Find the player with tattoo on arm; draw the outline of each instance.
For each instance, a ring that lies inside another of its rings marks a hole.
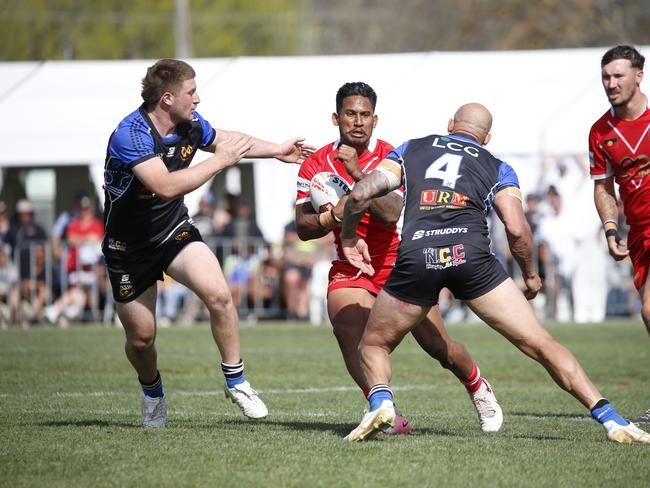
[[[367,397],[369,389],[362,373],[357,354],[358,345],[371,309],[376,297],[389,275],[395,260],[399,237],[396,225],[403,207],[402,192],[399,188],[372,202],[358,229],[359,235],[368,241],[376,274],[372,276],[360,274],[356,268],[345,261],[342,252],[340,236],[340,220],[346,200],[345,195],[333,209],[319,213],[312,207],[309,191],[310,180],[319,172],[332,172],[345,179],[350,187],[360,180],[394,149],[389,143],[371,137],[378,120],[375,110],[377,95],[369,85],[361,82],[345,83],[336,94],[336,111],[332,115],[332,121],[339,131],[339,140],[318,150],[302,164],[299,174],[295,212],[299,236],[304,240],[320,238],[333,230],[338,256],[333,262],[329,274],[327,309],[348,372]],[[412,334],[422,349],[456,375],[466,388],[478,414],[481,429],[486,432],[494,432],[500,429],[503,419],[502,412],[489,384],[481,375],[478,367],[471,358],[463,344],[449,339],[438,308],[434,306],[422,319],[420,325],[412,330]],[[412,425],[405,418],[398,415],[395,424],[387,433],[409,433]]]
[[[368,244],[357,233],[357,227],[374,199],[403,186],[406,190],[402,237],[395,266],[374,304],[359,346],[361,369],[370,389],[369,410],[360,423],[345,439],[352,441],[363,441],[394,424],[395,418],[393,395],[389,385],[392,373],[389,355],[401,341],[437,303],[440,288],[447,287],[483,320],[527,355],[543,365],[558,385],[579,400],[604,427],[610,440],[621,443],[650,443],[650,435],[624,419],[594,386],[574,356],[551,336],[539,322],[527,300],[535,297],[542,284],[534,267],[532,234],[525,218],[517,176],[511,167],[488,152],[483,146],[489,142],[492,116],[483,105],[472,103],[460,107],[448,124],[448,135],[435,134],[406,142],[391,152],[377,168],[355,185],[345,205],[341,235],[343,251],[350,263],[370,277],[375,274]],[[510,249],[523,274],[526,290],[522,293],[491,253],[486,214],[493,207],[504,224]],[[468,231],[441,235],[433,233],[414,239],[422,230],[464,228]]]
[[[650,277],[648,271],[650,264],[650,111],[647,97],[640,89],[645,59],[634,47],[621,45],[608,50],[603,56],[601,62],[601,80],[611,108],[591,127],[589,135],[590,170],[594,185],[594,202],[603,225],[610,255],[618,261],[630,256],[634,269],[634,284],[641,296],[642,304],[641,317],[650,334]],[[614,182],[618,185],[627,223],[630,227],[627,242],[618,234],[618,208]],[[650,408],[634,422],[650,423]]]

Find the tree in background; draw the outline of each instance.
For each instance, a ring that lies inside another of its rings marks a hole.
[[[334,0],[0,0],[0,61],[22,60],[159,58],[178,56],[176,33],[179,5],[187,5],[188,44],[194,57],[223,57],[247,55],[299,55],[406,52],[445,50],[502,50],[609,46],[617,43],[650,44],[650,11],[645,0],[505,0],[498,2],[482,0]]]

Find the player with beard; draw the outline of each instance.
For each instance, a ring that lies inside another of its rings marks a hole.
[[[333,261],[329,274],[327,301],[328,314],[348,372],[367,397],[369,390],[360,367],[357,351],[370,311],[391,270],[396,257],[399,236],[396,224],[400,216],[403,202],[401,189],[394,191],[373,202],[358,228],[359,236],[368,240],[373,264],[378,272],[373,276],[362,274],[344,259],[341,246],[340,224],[347,197],[343,197],[336,206],[320,213],[314,210],[309,195],[310,180],[319,172],[333,172],[346,180],[350,187],[361,179],[389,154],[393,147],[389,143],[372,137],[378,118],[375,112],[377,95],[369,85],[361,82],[345,83],[336,94],[336,112],[332,114],[332,123],[339,128],[339,140],[325,146],[306,159],[299,172],[295,212],[299,237],[304,240],[317,239],[334,230],[338,258]],[[412,332],[418,344],[444,367],[452,371],[465,386],[478,414],[481,428],[484,432],[495,432],[500,429],[503,419],[502,412],[489,383],[481,377],[479,369],[470,356],[463,344],[449,339],[439,309],[436,305]],[[411,425],[405,418],[398,416],[394,426],[387,432],[397,434],[411,432]]]
[[[650,111],[647,97],[640,89],[645,59],[634,47],[621,45],[608,50],[601,59],[601,77],[603,86],[611,107],[591,128],[589,135],[590,170],[594,185],[594,201],[603,226],[610,254],[617,262],[630,256],[634,269],[634,284],[640,294],[642,302],[641,317],[650,334],[650,277],[648,271],[650,264]],[[618,185],[626,220],[630,228],[627,242],[618,234],[618,209],[614,183]],[[636,422],[650,423],[650,408],[636,420]]]

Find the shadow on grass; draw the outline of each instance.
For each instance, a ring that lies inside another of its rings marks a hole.
[[[262,425],[283,428],[298,431],[305,431],[328,432],[333,434],[345,436],[358,425],[354,424],[337,424],[314,421],[285,421],[266,419],[258,421],[237,420],[230,420],[223,423],[229,425],[242,426],[242,427],[254,425]]]
[[[543,413],[519,412],[508,412],[507,415],[517,417],[529,417],[541,419],[546,418],[568,419],[575,420],[589,420],[589,416],[585,415],[581,415],[560,413],[547,413],[549,412]]]
[[[67,421],[65,420],[49,421],[40,423],[40,425],[48,427],[110,427],[133,428],[142,429],[142,426],[138,424],[122,422],[109,421],[94,419],[88,419],[84,420],[71,420]]]

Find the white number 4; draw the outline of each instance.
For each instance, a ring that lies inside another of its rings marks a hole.
[[[460,164],[463,156],[449,153],[445,153],[430,164],[425,173],[425,179],[442,179],[442,185],[454,189],[456,181],[461,175],[459,173]]]

